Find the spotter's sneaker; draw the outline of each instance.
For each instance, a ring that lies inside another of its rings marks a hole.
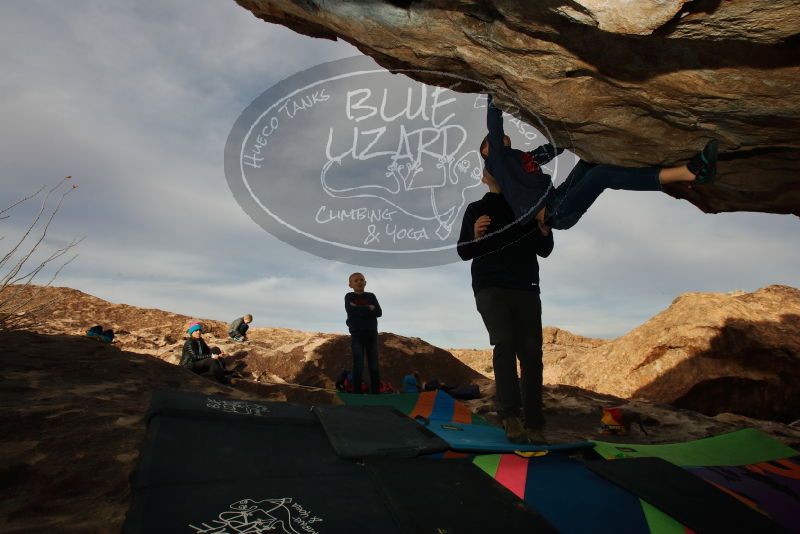
[[[518,444],[527,443],[527,435],[520,418],[516,416],[503,417],[502,423],[505,431],[506,437],[510,442]]]
[[[547,445],[548,443],[547,439],[542,428],[539,427],[535,428],[527,428],[525,429],[527,441],[529,444],[536,445]]]

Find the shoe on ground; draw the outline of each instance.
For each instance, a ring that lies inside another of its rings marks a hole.
[[[502,421],[506,436],[509,442],[518,444],[527,443],[527,436],[521,420],[518,416],[510,416],[508,417],[504,417]]]
[[[525,430],[527,441],[527,443],[534,445],[549,445],[548,441],[544,433],[543,428],[539,427],[533,428],[526,428]]]
[[[712,184],[716,179],[716,169],[718,149],[718,140],[712,139],[706,145],[701,152],[693,157],[687,164],[687,168],[696,176],[695,183],[702,184]]]

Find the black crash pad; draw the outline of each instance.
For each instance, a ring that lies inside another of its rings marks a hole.
[[[548,525],[512,494],[470,463],[450,460],[380,458],[365,464],[338,457],[318,419],[307,406],[271,403],[224,404],[231,399],[178,392],[167,392],[155,396],[149,414],[146,436],[132,481],[133,495],[123,528],[125,534],[188,532],[197,534],[262,533],[314,534],[328,532],[366,533],[377,532],[386,534],[428,532],[459,533],[484,532],[550,532]]]
[[[413,459],[407,460],[373,458],[365,460],[368,469],[380,488],[397,519],[406,532],[413,533],[483,534],[488,533],[534,533],[541,534],[558,532],[545,518],[526,505],[511,492],[486,474],[469,460],[454,459],[442,460]]]
[[[711,533],[757,533],[761,534],[785,532],[782,528],[765,516],[686,470],[660,458],[644,457],[587,462],[587,467],[617,485],[633,493],[678,521],[698,534]]]
[[[430,431],[394,408],[387,406],[348,406],[316,406],[313,411],[319,419],[333,448],[340,457],[354,459],[378,456],[409,458],[424,454],[443,452],[448,449],[448,444]]]
[[[298,403],[253,401],[206,395],[201,393],[172,390],[160,390],[153,393],[145,418],[147,424],[156,415],[177,417],[230,420],[256,424],[289,424],[294,425],[307,424],[315,427],[318,421],[312,412],[312,406]]]

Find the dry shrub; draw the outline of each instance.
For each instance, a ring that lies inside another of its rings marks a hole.
[[[71,176],[67,176],[52,187],[43,186],[34,193],[19,200],[0,211],[0,224],[11,217],[10,212],[21,205],[42,198],[41,205],[36,215],[20,237],[4,251],[0,252],[0,331],[26,326],[35,320],[37,316],[45,312],[55,302],[31,286],[36,278],[49,266],[58,266],[44,286],[49,286],[63,269],[76,258],[78,254],[71,254],[82,239],[74,239],[62,247],[48,252],[42,250],[45,239],[52,224],[66,197],[78,187],[71,182]],[[1,235],[0,242],[4,241],[7,236]],[[66,260],[62,259],[70,254]]]

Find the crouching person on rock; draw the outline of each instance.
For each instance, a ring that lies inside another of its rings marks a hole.
[[[242,317],[240,317],[231,322],[228,327],[228,334],[231,339],[238,342],[247,341],[247,333],[249,326],[253,319],[252,315],[247,314]]]
[[[199,323],[194,323],[188,328],[187,332],[189,336],[184,343],[180,365],[190,370],[195,373],[200,374],[209,371],[215,378],[219,382],[225,384],[231,383],[224,372],[224,363],[221,358],[223,355],[219,349],[213,350],[206,344],[202,337],[202,325]]]

